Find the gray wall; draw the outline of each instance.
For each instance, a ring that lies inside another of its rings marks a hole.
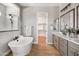
[[[36,12],[37,9],[34,7],[31,7],[27,8],[23,8],[22,11],[22,35],[26,36],[24,35],[26,35],[25,32],[26,26],[31,25],[29,26],[34,26],[34,28],[33,32],[34,38],[36,38],[36,22],[37,22],[36,18],[36,14],[37,10]],[[35,41],[36,41],[37,40],[35,40]]]
[[[33,34],[34,32],[33,36],[35,37],[35,41],[33,42],[37,42],[37,33],[36,28],[37,30],[36,26],[37,20],[37,12],[42,11],[43,12],[44,11],[48,12],[48,43],[51,43],[52,42],[52,38],[50,29],[50,25],[53,24],[53,20],[58,17],[59,14],[58,13],[59,8],[57,7],[52,6],[54,7],[50,6],[44,7],[38,7],[34,6],[36,7],[27,7],[22,9],[22,33],[25,37],[25,28],[27,25],[31,25],[34,26]]]
[[[53,7],[55,8],[50,8],[49,16],[48,23],[48,43],[51,44],[53,39],[52,40],[52,36],[51,32],[52,32],[50,28],[50,26],[54,24],[54,22],[53,21],[59,17],[59,7]]]
[[[15,30],[11,31],[0,31],[0,55],[5,55],[9,52],[10,48],[8,46],[8,42],[10,41],[16,36],[20,34],[20,31],[18,30],[13,31]],[[4,9],[6,8],[2,7],[3,11],[4,12],[6,12]],[[0,20],[5,20],[3,18],[1,19],[0,17]],[[20,22],[20,18],[19,21]],[[1,10],[1,7],[0,9]],[[10,10],[9,9],[9,11],[10,11]],[[19,23],[19,24],[20,24],[21,23]],[[19,27],[20,29],[20,26]],[[2,12],[2,11],[1,11],[1,12]]]

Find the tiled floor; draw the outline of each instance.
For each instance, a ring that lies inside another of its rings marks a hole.
[[[51,45],[46,46],[48,47],[41,48],[39,48],[41,47],[37,45],[33,45],[32,48],[32,49],[28,55],[26,56],[60,56],[60,54],[57,49],[56,49]],[[11,53],[7,56],[12,56],[12,53]]]

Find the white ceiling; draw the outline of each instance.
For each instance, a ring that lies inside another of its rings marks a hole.
[[[60,3],[19,3],[19,5],[23,7],[30,6],[60,6],[62,4]]]

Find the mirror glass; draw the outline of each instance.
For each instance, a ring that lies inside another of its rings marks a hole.
[[[74,14],[74,10],[72,10],[68,12],[61,16],[60,21],[60,29],[61,31],[65,29],[65,28],[69,29],[70,28],[74,28],[74,23],[75,25],[74,21],[74,17],[75,15]]]
[[[77,8],[77,27],[79,30],[79,5]]]
[[[74,19],[75,15],[75,10],[73,9],[64,14],[60,17],[60,31],[65,35],[72,37],[74,37],[75,31],[75,17]]]
[[[75,23],[76,27],[76,33],[75,33],[78,38],[79,38],[79,6],[77,6],[76,13],[77,19],[76,17],[77,21],[76,19],[76,25]]]

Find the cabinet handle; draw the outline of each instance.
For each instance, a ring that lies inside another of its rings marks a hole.
[[[79,56],[79,53],[78,52],[74,52],[74,56]]]
[[[74,56],[76,56],[76,52],[74,52]]]

